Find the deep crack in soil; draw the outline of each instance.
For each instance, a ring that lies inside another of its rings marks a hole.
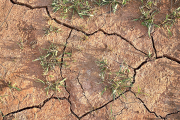
[[[151,37],[152,43],[155,54],[155,58],[157,58],[157,49],[156,51],[154,40],[152,35]]]
[[[61,98],[55,97],[53,97],[53,95],[49,98],[48,98],[38,105],[36,105],[28,107],[23,108],[16,111],[14,111],[5,115],[4,115],[3,119],[6,119],[7,116],[20,112],[24,111],[25,110],[36,108],[37,108],[41,109],[49,100],[53,99],[64,100],[69,100],[65,97]]]
[[[136,98],[137,99],[142,103],[144,107],[149,113],[153,113],[157,118],[164,119],[164,120],[168,118],[167,117],[173,114],[178,114],[180,111],[169,113],[164,117],[163,117],[159,115],[155,112],[151,111],[142,99],[136,96],[136,95],[132,90],[131,92],[131,88],[118,96],[116,98],[109,101],[103,105],[97,108],[93,108],[93,110],[89,111],[84,114],[80,116],[79,116],[72,110],[71,105],[72,107],[72,103],[70,100],[71,95],[69,91],[67,90],[66,85],[66,81],[64,81],[65,85],[65,90],[69,93],[68,98],[64,97],[58,97],[52,96],[49,98],[48,98],[38,105],[31,106],[20,109],[16,111],[11,112],[5,115],[1,111],[2,116],[4,116],[4,118],[10,115],[20,112],[30,109],[37,108],[41,109],[46,103],[52,99],[61,100],[66,100],[69,102],[70,106],[70,110],[73,115],[79,120],[91,113],[95,111],[97,111],[103,108],[109,104],[116,100],[122,95],[128,92],[129,92],[133,93]],[[72,29],[71,30],[67,39],[66,38],[66,43],[63,49],[63,54],[61,59],[60,72],[62,79],[62,71],[63,59],[67,44],[68,44],[68,40],[70,37],[73,29],[80,32],[87,36],[92,36],[97,33],[99,32],[103,32],[105,35],[110,36],[116,36],[127,42],[129,44],[136,50],[144,54],[144,55],[148,55],[148,54],[137,48],[135,46],[132,42],[128,40],[119,34],[117,33],[108,33],[106,32],[102,29],[101,28],[97,30],[92,33],[87,33],[84,31],[73,26],[67,24],[60,21],[55,18],[52,18],[49,12],[48,7],[49,6],[36,6],[32,7],[31,5],[26,4],[12,0],[10,0],[12,3],[20,6],[24,6],[29,8],[32,9],[46,9],[46,11],[49,17],[57,23],[62,25],[70,29]],[[169,55],[165,54],[162,56],[157,56],[157,51],[153,36],[151,36],[152,44],[155,54],[155,58],[156,60],[158,59],[165,58],[176,62],[179,64],[180,64],[180,60],[179,60],[176,58],[172,57]],[[137,70],[138,70],[143,66],[149,62],[153,61],[155,61],[150,58],[148,58],[140,64],[137,68],[134,68],[133,82],[131,84],[133,85],[136,81],[135,76],[136,78]],[[82,85],[79,80],[79,74],[77,77],[77,80],[80,85],[83,92],[83,94],[87,100],[89,104],[93,107],[90,103],[88,99],[85,94],[84,89]],[[124,108],[120,111],[122,112],[124,109]]]

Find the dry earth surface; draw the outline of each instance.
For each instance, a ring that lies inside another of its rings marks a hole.
[[[141,14],[138,8],[141,4],[140,0],[131,0],[125,7],[120,6],[115,14],[109,13],[109,8],[103,7],[95,17],[82,19],[77,16],[70,20],[64,19],[60,19],[58,11],[53,14],[51,4],[53,0],[0,0],[0,79],[0,110],[1,114],[0,119],[9,120],[31,120],[33,119],[40,120],[108,120],[112,119],[119,120],[157,120],[161,119],[174,120],[180,120],[180,41],[180,25],[179,21],[172,29],[173,36],[169,37],[166,30],[162,28],[157,28],[151,33],[151,37],[148,36],[146,27],[142,26],[140,22],[132,20],[138,18]],[[106,90],[102,96],[101,93],[105,87],[99,75],[101,71],[96,61],[106,59],[110,70],[115,72],[125,62],[130,71],[128,75],[132,77],[131,83],[133,87],[127,88],[118,96],[113,99],[111,90]],[[43,75],[43,69],[38,61],[32,62],[42,54],[47,53],[41,48],[48,48],[52,43],[58,46],[58,54],[62,54],[61,62],[66,62],[67,66],[62,64],[46,75]],[[37,78],[43,80],[53,81],[66,78],[64,83],[65,87],[60,87],[61,91],[56,93],[50,90],[47,96],[43,83],[37,82]],[[171,0],[161,0],[162,13],[159,13],[158,19],[162,19],[170,7]],[[61,32],[44,35],[44,29],[47,29],[51,25],[56,26]],[[11,89],[8,86],[9,82],[22,90]],[[151,57],[147,57],[148,53],[152,53]],[[171,7],[177,7],[178,2]],[[69,57],[66,53],[72,53]]]

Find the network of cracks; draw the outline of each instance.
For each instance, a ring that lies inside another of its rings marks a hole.
[[[65,88],[66,92],[68,93],[68,97],[58,97],[55,95],[54,94],[50,97],[44,100],[39,104],[38,105],[28,106],[11,112],[7,114],[3,114],[3,111],[1,112],[4,117],[3,118],[4,120],[10,116],[30,109],[34,109],[36,108],[41,109],[51,100],[63,101],[67,101],[69,104],[69,108],[72,114],[79,120],[92,113],[95,111],[101,110],[111,103],[112,103],[120,98],[124,94],[131,93],[144,107],[149,113],[153,114],[156,118],[163,119],[165,120],[166,119],[170,116],[176,114],[178,114],[180,111],[177,111],[169,113],[164,116],[162,116],[155,112],[150,110],[146,104],[141,98],[137,96],[135,92],[134,93],[131,87],[129,88],[121,94],[113,99],[110,100],[104,104],[91,110],[87,112],[86,112],[80,116],[77,115],[72,108],[72,104],[73,104],[70,98],[71,98],[71,92],[65,87]],[[136,51],[140,52],[146,56],[148,56],[148,54],[140,50],[134,46],[132,42],[125,38],[120,35],[121,34],[115,33],[109,33],[102,29],[101,28],[97,30],[92,33],[87,33],[81,29],[78,28],[67,24],[62,22],[55,18],[53,18],[49,12],[48,7],[46,6],[37,6],[33,7],[30,5],[19,2],[13,0],[9,0],[11,1],[11,3],[21,6],[24,6],[29,8],[30,9],[45,9],[50,19],[56,22],[57,23],[62,25],[70,29],[71,29],[68,36],[66,40],[66,44],[68,44],[68,41],[71,36],[73,31],[77,31],[87,36],[92,36],[97,33],[100,32],[108,36],[115,36],[120,38],[126,42],[133,47]],[[144,61],[140,63],[138,67],[135,68],[131,67],[132,68],[134,72],[133,77],[132,85],[136,83],[136,77],[140,69],[144,68],[142,67],[144,66],[151,62],[155,62],[162,59],[167,59],[165,60],[176,62],[174,63],[180,64],[180,60],[179,60],[176,58],[166,54],[159,56],[157,54],[156,45],[155,45],[153,36],[151,36],[151,43],[155,54],[153,58],[154,59],[148,58],[144,60]],[[83,96],[88,100],[86,101],[90,101],[86,95],[84,91],[85,91],[79,79],[79,73],[76,77],[79,85],[80,85],[83,92]],[[60,73],[63,80],[63,75],[62,63],[60,67]],[[66,49],[66,46],[64,46],[63,51],[64,54]],[[119,111],[121,112],[126,109],[124,108],[123,108]],[[64,59],[62,56],[61,62],[63,63]],[[66,87],[66,82],[65,80],[65,85]],[[65,54],[61,55],[64,56],[64,55]]]

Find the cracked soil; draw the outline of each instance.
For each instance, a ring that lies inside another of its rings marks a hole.
[[[141,16],[138,9],[141,1],[131,0],[125,7],[119,7],[118,11],[114,14],[108,12],[110,9],[105,7],[100,10],[98,15],[90,19],[81,19],[75,15],[74,19],[69,20],[65,19],[60,19],[58,11],[53,14],[51,4],[52,0],[0,0],[0,79],[0,112],[1,114],[0,119],[7,120],[99,120],[108,120],[112,119],[121,120],[157,120],[161,119],[165,120],[180,120],[180,41],[180,21],[172,29],[173,36],[168,38],[167,31],[161,28],[157,28],[151,33],[151,37],[148,36],[146,27],[142,26],[139,22],[132,20]],[[117,71],[123,62],[127,63],[129,70],[129,75],[132,76],[132,87],[126,89],[118,96],[113,99],[111,90],[107,90],[102,96],[101,93],[105,86],[104,84],[101,84],[100,69],[95,62],[103,58],[107,60],[109,69],[113,71]],[[46,52],[41,49],[46,48],[52,43],[58,46],[58,50],[62,55],[60,67],[55,69],[44,76],[42,68],[39,61],[32,62],[42,54]],[[59,79],[67,78],[64,83],[65,87],[61,87],[61,92],[54,93],[50,90],[47,96],[42,83],[36,82],[36,78],[43,80],[53,81]],[[47,29],[49,23],[58,28],[61,32],[44,35],[44,29]],[[162,13],[160,13],[159,20],[168,11],[170,0],[162,0]],[[9,81],[17,86],[21,91],[9,88],[7,84]],[[147,58],[149,52],[152,54],[151,58]],[[64,66],[62,62],[66,62],[68,67]],[[72,53],[71,57],[64,53]],[[138,94],[138,89],[142,90]],[[47,76],[52,74],[54,77]]]

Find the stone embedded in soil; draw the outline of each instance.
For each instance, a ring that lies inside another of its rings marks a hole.
[[[138,70],[135,78],[136,80],[135,84],[133,86],[133,91],[137,93],[138,91],[138,86],[141,90],[141,94],[140,92],[137,96],[142,99],[149,109],[151,111],[157,112],[155,113],[165,118],[166,114],[175,112],[179,110],[180,110],[179,100],[180,96],[179,89],[178,91],[180,81],[179,76],[180,73],[179,70],[180,65],[175,62],[165,58],[161,58],[161,59],[154,60],[149,62],[143,66]]]

